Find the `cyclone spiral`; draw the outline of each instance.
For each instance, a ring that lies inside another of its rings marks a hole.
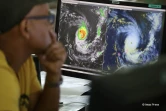
[[[111,67],[114,71],[115,70],[121,67],[129,67],[140,66],[148,63],[152,61],[156,61],[157,60],[160,53],[162,32],[161,27],[162,29],[162,17],[163,19],[162,13],[156,12],[157,13],[132,11],[115,9],[114,10],[110,10],[108,14],[107,29],[106,39],[107,43],[107,47],[105,53],[105,61],[104,65],[103,65],[106,70],[111,70]]]
[[[109,72],[114,72],[122,68],[130,67],[143,66],[143,65],[156,62],[161,52],[161,46],[163,33],[164,13],[155,11],[155,12],[135,10],[131,10],[113,9],[111,7],[80,4],[65,4],[65,3],[61,5],[61,10],[59,22],[58,40],[62,42],[66,49],[68,54],[66,64],[77,67],[92,70],[104,71]]]

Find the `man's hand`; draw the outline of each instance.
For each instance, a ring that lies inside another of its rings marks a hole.
[[[46,50],[44,54],[38,56],[41,64],[42,64],[45,69],[48,75],[49,74],[53,76],[55,76],[59,78],[61,75],[60,76],[61,68],[62,66],[65,61],[66,57],[66,53],[65,49],[61,43],[56,40],[56,34],[54,32],[50,31],[50,35],[52,40],[52,44],[50,44],[50,45]]]

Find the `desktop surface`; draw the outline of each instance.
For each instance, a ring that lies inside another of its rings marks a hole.
[[[90,86],[87,85],[90,84],[91,81],[89,80],[77,78],[65,76],[63,76],[63,82],[61,86],[60,87],[61,90],[60,97],[59,111],[87,111],[85,110],[86,108],[89,104],[89,95],[84,94],[90,90]],[[44,71],[39,72],[41,73],[41,85],[43,89],[45,82],[46,72]]]

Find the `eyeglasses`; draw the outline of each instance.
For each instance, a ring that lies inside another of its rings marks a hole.
[[[47,19],[47,20],[50,24],[54,24],[55,22],[55,15],[54,14],[50,14],[46,16],[34,16],[24,18],[26,19],[33,19],[38,20],[43,19]]]

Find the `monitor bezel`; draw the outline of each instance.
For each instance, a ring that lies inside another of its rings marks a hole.
[[[108,73],[104,73],[97,71],[86,70],[77,68],[78,67],[73,67],[63,66],[62,68],[63,72],[66,72],[62,74],[65,74],[63,75],[78,77],[87,79],[87,78],[89,79],[94,76],[105,75],[109,74]],[[132,2],[120,1],[114,2],[110,0],[78,0],[76,1],[90,2],[95,3],[110,4],[115,5],[132,6],[137,7],[148,8],[149,4],[148,3]],[[166,32],[166,23],[165,24],[164,22],[163,35],[161,48],[161,52],[159,57],[166,54],[166,37],[165,39],[166,33],[164,33],[164,29]],[[56,24],[55,31],[58,35],[59,24],[59,21],[61,5],[61,0],[58,0],[57,8],[56,19]],[[161,8],[159,9],[166,9],[166,5],[161,5]],[[165,19],[164,17],[165,23],[166,21],[166,11],[165,13]],[[155,9],[157,8],[153,8],[151,9]],[[77,73],[79,74],[76,74]]]

